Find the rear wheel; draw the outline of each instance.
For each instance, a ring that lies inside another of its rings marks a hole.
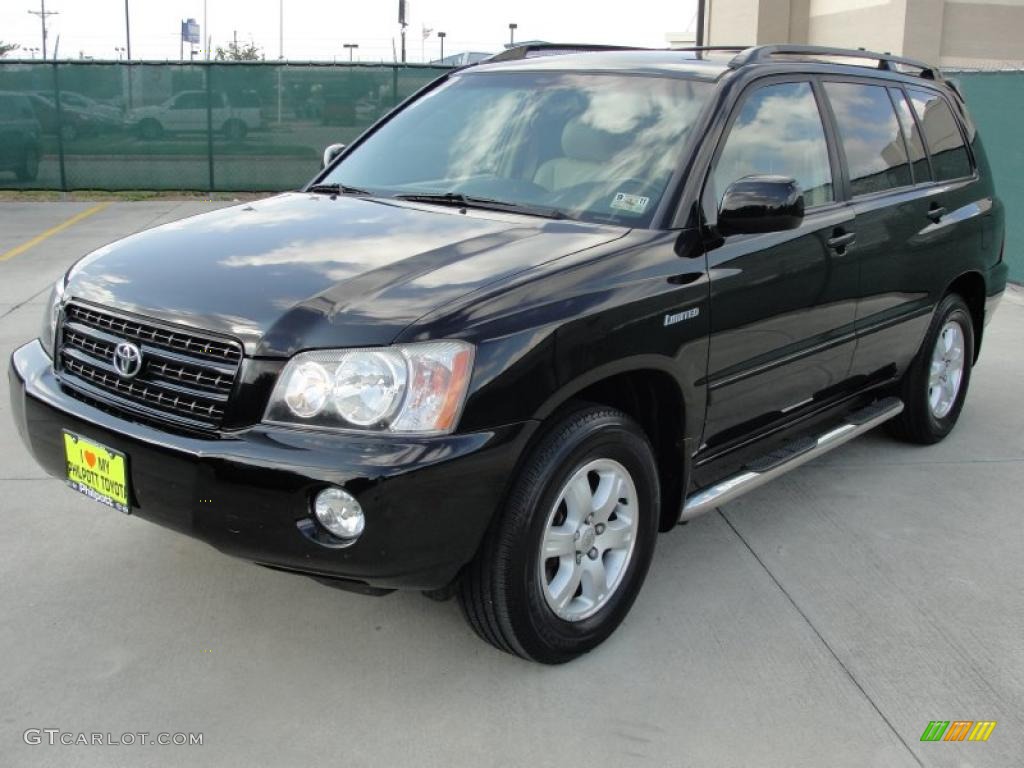
[[[957,421],[967,394],[974,357],[974,327],[970,311],[960,295],[950,294],[943,299],[936,311],[922,347],[904,377],[902,391],[905,408],[902,414],[890,422],[892,432],[901,439],[921,444],[930,444],[938,442],[951,432]]]
[[[466,618],[480,637],[502,650],[543,663],[563,663],[594,648],[613,632],[628,612],[644,580],[652,556],[657,529],[659,502],[656,462],[650,444],[640,427],[623,412],[598,405],[576,409],[558,421],[534,450],[514,482],[506,507],[488,534],[475,561],[466,570],[457,593]]]
[[[139,135],[144,139],[149,140],[159,139],[163,135],[164,131],[163,127],[157,120],[151,119],[145,119],[138,126]]]

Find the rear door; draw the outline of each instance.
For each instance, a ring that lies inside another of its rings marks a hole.
[[[207,98],[205,93],[200,91],[187,91],[179,94],[165,116],[165,128],[174,131],[188,131],[205,130],[207,126]]]
[[[703,196],[706,215],[712,220],[727,186],[736,180],[753,174],[776,174],[794,178],[802,187],[807,211],[802,225],[793,231],[756,235],[731,235],[707,251],[711,283],[711,327],[705,448],[712,454],[786,420],[843,390],[852,358],[858,278],[854,252],[853,213],[838,194],[840,167],[820,111],[821,89],[808,78],[795,77],[756,82],[742,95],[718,148]]]
[[[865,383],[897,376],[908,366],[924,337],[934,304],[955,272],[956,254],[977,245],[978,227],[966,206],[971,200],[969,188],[973,171],[958,128],[949,109],[937,92],[922,92],[881,81],[851,79],[826,80],[824,85],[846,162],[857,231],[856,258],[860,268],[861,293],[857,308],[858,341],[851,372]],[[928,132],[941,152],[929,157]],[[927,132],[921,130],[926,109],[930,120]]]

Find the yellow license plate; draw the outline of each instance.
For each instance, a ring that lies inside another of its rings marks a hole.
[[[73,488],[95,500],[126,513],[130,513],[126,460],[125,454],[110,449],[69,432],[64,431],[64,437],[67,471],[67,482]]]

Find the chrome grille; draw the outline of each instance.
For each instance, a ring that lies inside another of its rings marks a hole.
[[[127,319],[79,305],[71,304],[65,308],[65,319],[82,323],[87,326],[110,332],[120,339],[151,344],[172,351],[178,351],[205,359],[230,363],[237,363],[242,357],[241,347],[235,342],[208,338],[189,329],[173,330],[163,327]]]
[[[203,428],[215,428],[221,425],[243,354],[238,342],[216,338],[190,329],[168,327],[70,303],[64,309],[59,348],[59,370],[64,383],[123,410]],[[141,370],[133,379],[121,376],[114,367],[114,349],[121,341],[131,341],[141,349],[143,362]]]

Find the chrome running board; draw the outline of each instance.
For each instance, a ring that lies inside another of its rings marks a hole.
[[[843,423],[816,437],[799,438],[752,462],[741,472],[693,494],[686,498],[678,522],[685,522],[728,502],[842,445],[860,435],[899,415],[904,409],[904,403],[899,398],[891,397],[876,402],[860,410],[847,414]]]

